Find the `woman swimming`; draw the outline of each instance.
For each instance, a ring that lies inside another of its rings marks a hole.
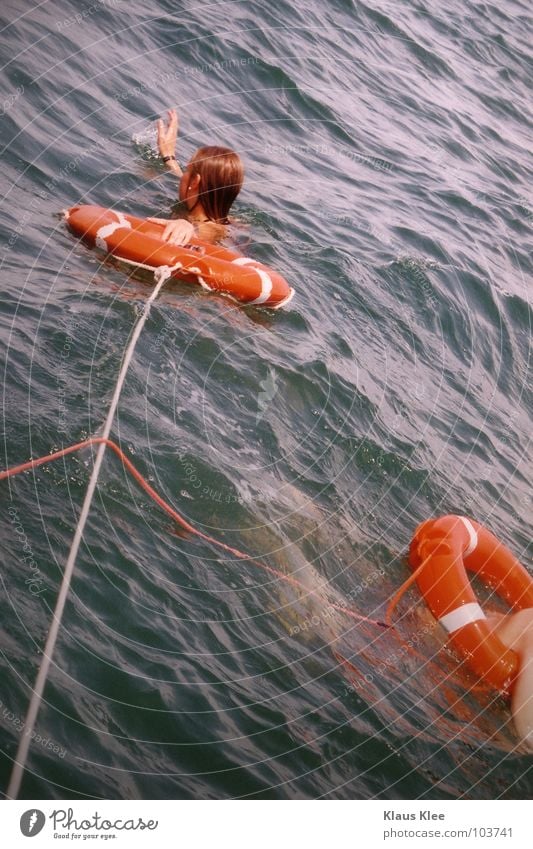
[[[210,243],[218,242],[226,236],[229,211],[243,184],[244,170],[242,162],[238,154],[229,148],[218,146],[205,146],[197,150],[183,172],[175,156],[178,127],[178,118],[175,110],[169,110],[167,124],[162,120],[158,120],[158,145],[161,156],[169,169],[180,178],[179,187],[179,199],[186,208],[184,217],[169,220],[156,218],[150,220],[167,223],[162,238],[170,243],[181,245],[187,244],[194,235]]]

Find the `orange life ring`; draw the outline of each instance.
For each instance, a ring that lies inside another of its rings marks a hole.
[[[506,547],[489,531],[474,521],[461,516],[450,515],[423,522],[416,530],[410,547],[409,560],[411,567],[418,568],[426,561],[416,579],[418,586],[432,613],[448,633],[450,642],[463,657],[472,671],[504,693],[510,693],[518,670],[518,655],[504,645],[491,631],[467,576],[466,570],[475,573],[516,611],[533,606],[533,578]]]
[[[168,269],[171,276],[190,282],[200,283],[203,288],[230,296],[241,302],[265,306],[276,309],[287,304],[295,293],[283,277],[264,265],[221,246],[212,245],[195,238],[186,246],[177,246],[162,241],[161,236],[165,225],[96,206],[82,205],[66,210],[64,214],[69,228],[93,247],[97,247],[130,264],[155,270],[161,267]]]

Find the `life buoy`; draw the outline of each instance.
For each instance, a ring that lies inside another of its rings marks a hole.
[[[422,594],[434,616],[448,633],[450,642],[463,657],[472,671],[504,693],[510,693],[518,670],[518,655],[509,649],[491,632],[484,613],[471,586],[466,570],[475,573],[516,611],[533,606],[533,578],[506,547],[488,530],[471,519],[455,515],[427,520],[416,529],[410,548],[409,561],[412,568],[423,566],[416,580]]]
[[[228,295],[241,302],[259,305],[276,309],[289,303],[295,293],[281,275],[264,265],[221,246],[210,244],[195,238],[187,246],[176,246],[161,240],[164,225],[96,206],[82,205],[64,211],[65,219],[72,231],[93,247],[99,248],[127,263],[154,270],[160,268],[168,269],[171,276],[190,282],[200,283],[205,289]]]

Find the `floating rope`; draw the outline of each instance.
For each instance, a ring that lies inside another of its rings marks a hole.
[[[385,621],[388,626],[392,628],[392,615],[399,602],[407,590],[414,582],[425,567],[433,555],[431,552],[402,584],[390,601],[386,610]]]
[[[115,442],[104,435],[99,437],[93,437],[71,446],[0,472],[0,480],[12,477],[91,446],[99,445],[96,459],[65,568],[63,579],[53,615],[53,619],[43,652],[43,656],[25,721],[23,734],[15,757],[15,761],[7,792],[7,798],[16,799],[19,791],[28,755],[30,740],[40,705],[69,589],[76,558],[94,493],[105,449],[109,448],[116,454],[139,485],[176,523],[195,536],[261,568],[273,575],[310,595],[321,599],[317,592],[308,588],[298,580],[195,528],[157,493]],[[147,317],[148,301],[146,308],[135,329],[140,331],[134,334],[127,350],[113,399],[104,429],[104,434],[109,432],[128,365],[141,329],[140,322]],[[333,602],[329,606],[353,619],[387,629],[391,626],[385,622],[367,617],[343,605]],[[155,289],[152,301],[156,296]]]
[[[14,764],[7,791],[7,798],[16,799],[19,792],[27,760],[30,742],[43,695],[79,549],[97,484],[106,447],[112,449],[136,481],[159,506],[175,521],[190,533],[236,556],[260,567],[269,573],[312,596],[319,597],[317,592],[309,589],[299,581],[275,568],[256,560],[251,556],[196,529],[188,522],[154,490],[116,443],[109,438],[113,421],[129,366],[137,343],[153,303],[174,269],[162,266],[153,272],[157,284],[145,304],[142,314],[133,329],[130,341],[125,351],[114,392],[101,436],[93,437],[58,451],[0,472],[0,480],[12,477],[88,447],[98,445],[98,450],[67,560],[41,662],[24,724],[24,730],[15,757]],[[358,621],[389,629],[389,624],[365,616],[345,606],[332,602],[330,607]]]
[[[0,472],[0,480],[6,479],[94,445],[107,446],[119,457],[125,467],[144,491],[177,523],[185,530],[199,538],[259,567],[278,578],[304,591],[307,595],[314,596],[322,600],[316,591],[310,589],[295,578],[259,560],[244,552],[200,531],[192,525],[167,502],[157,492],[148,482],[116,443],[106,437],[93,437],[55,452]],[[391,627],[385,622],[367,617],[343,605],[333,602],[329,605],[334,609],[356,620],[366,622],[384,628]]]

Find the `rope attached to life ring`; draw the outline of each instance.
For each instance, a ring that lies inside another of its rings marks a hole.
[[[302,590],[308,595],[320,598],[317,592],[307,587],[295,578],[259,560],[244,552],[200,531],[192,525],[165,500],[157,492],[148,482],[116,443],[110,439],[103,437],[93,437],[45,456],[27,462],[0,472],[0,481],[40,466],[94,445],[104,445],[111,449],[121,460],[124,466],[143,490],[178,524],[185,530],[208,543],[212,544],[237,557],[261,568],[278,578]],[[384,628],[390,627],[386,622],[367,617],[343,605],[332,602],[330,606],[336,610],[356,620],[366,622]]]
[[[141,316],[134,326],[129,343],[125,351],[111,402],[101,436],[91,438],[53,453],[0,472],[0,480],[6,479],[93,445],[98,445],[98,450],[67,560],[51,623],[24,724],[24,731],[19,742],[7,791],[7,798],[17,799],[27,760],[30,743],[43,695],[79,549],[98,480],[106,447],[114,451],[135,480],[160,507],[188,532],[238,557],[256,565],[280,579],[302,590],[308,595],[319,596],[296,579],[266,564],[256,560],[249,555],[198,530],[189,523],[155,491],[117,445],[109,437],[121,393],[134,350],[151,308],[160,291],[175,269],[167,266],[154,270],[155,287],[146,302]],[[331,603],[330,607],[360,622],[366,622],[388,630],[388,623],[366,617],[338,603]]]

